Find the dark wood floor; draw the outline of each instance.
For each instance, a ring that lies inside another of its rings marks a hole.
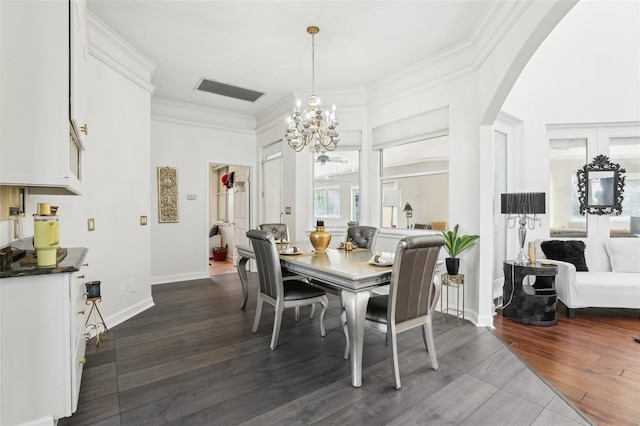
[[[78,410],[72,417],[60,420],[59,425],[236,425],[342,424],[355,425],[457,424],[478,425],[565,425],[591,424],[585,417],[541,379],[489,329],[476,327],[467,321],[457,327],[453,318],[434,322],[434,332],[439,364],[437,372],[431,368],[419,328],[402,333],[399,340],[402,389],[395,390],[383,334],[369,330],[365,333],[362,388],[352,388],[349,362],[343,359],[344,341],[340,325],[340,303],[334,296],[330,296],[330,308],[325,319],[327,337],[320,336],[318,315],[313,320],[306,315],[296,322],[292,310],[285,310],[279,344],[275,352],[269,349],[273,310],[265,306],[260,327],[256,334],[250,333],[255,311],[256,274],[250,274],[251,295],[246,310],[240,310],[241,291],[237,274],[226,274],[207,279],[153,286],[154,307],[110,330],[109,338],[97,347],[92,341],[87,348],[87,362],[83,375]]]
[[[633,340],[640,335],[640,311],[629,309],[580,309],[574,319],[566,318],[563,306],[558,314],[558,324],[550,327],[540,327],[521,324],[504,317],[500,313],[494,318],[495,332],[533,368],[599,425],[640,425],[640,345]]]

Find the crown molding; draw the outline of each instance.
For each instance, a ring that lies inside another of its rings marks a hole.
[[[171,100],[163,98],[153,97],[151,101],[151,119],[154,120],[189,125],[194,125],[245,134],[255,135],[255,129],[256,125],[254,117],[251,115],[232,112],[194,104]]]
[[[373,108],[405,97],[414,95],[472,74],[478,70],[507,34],[514,24],[532,3],[533,0],[510,2],[495,0],[487,9],[467,40],[453,46],[375,84],[367,89],[369,97],[369,107]]]
[[[156,67],[154,63],[149,60],[140,52],[93,14],[87,10],[87,15],[89,26],[89,54],[113,69],[151,94],[155,91],[155,85],[151,83],[151,76]]]

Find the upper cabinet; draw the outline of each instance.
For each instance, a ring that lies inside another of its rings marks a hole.
[[[0,124],[0,185],[29,186],[32,193],[80,194],[81,190],[83,138],[82,128],[85,124],[82,115],[82,78],[85,66],[86,26],[82,18],[85,14],[85,1],[53,2],[0,2]]]
[[[88,41],[88,27],[86,7],[86,2],[82,0],[71,1],[70,9],[70,100],[69,111],[70,117],[81,137],[88,135],[88,127],[84,113],[85,107],[83,100],[83,95],[85,92],[85,74],[89,44]]]

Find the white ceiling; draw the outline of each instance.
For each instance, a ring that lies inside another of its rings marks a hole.
[[[316,37],[316,93],[367,88],[465,43],[469,43],[492,10],[490,0],[338,1],[267,1],[87,0],[88,9],[137,49],[157,66],[151,81],[156,85],[155,97],[173,100],[253,115],[260,113],[285,97],[296,93],[307,94],[311,88],[311,36],[305,31],[308,25],[318,25],[321,31]],[[266,93],[254,103],[193,90],[202,77],[228,84]]]

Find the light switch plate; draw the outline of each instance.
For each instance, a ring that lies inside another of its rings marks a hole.
[[[285,207],[285,214],[291,214],[291,207]]]
[[[146,226],[147,224],[147,216],[140,216],[140,225],[142,226]]]
[[[87,221],[88,231],[94,231],[95,229],[95,219],[93,218],[88,218]]]

